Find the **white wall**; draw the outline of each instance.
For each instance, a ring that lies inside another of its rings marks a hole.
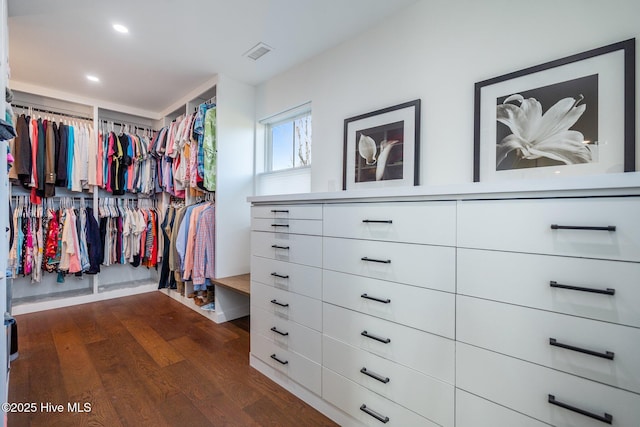
[[[418,98],[422,99],[421,185],[472,182],[473,154],[474,83],[510,72],[634,37],[640,38],[640,0],[422,0],[368,31],[268,81],[257,88],[256,116],[258,120],[307,101],[313,102],[313,161],[311,179],[311,191],[331,191],[341,189],[342,173],[343,122],[345,118]]]

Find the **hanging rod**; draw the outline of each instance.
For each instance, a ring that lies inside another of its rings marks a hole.
[[[111,120],[105,119],[101,119],[100,122],[106,124],[112,124],[115,126],[122,126],[120,127],[127,126],[133,126],[139,129],[153,131],[155,130],[146,125],[143,125],[130,122],[128,124],[127,122],[121,123],[115,122]]]
[[[60,116],[89,121],[93,121],[93,118],[88,117],[75,114],[64,113],[62,112],[43,109],[29,105],[25,105],[11,104],[13,108],[20,109],[25,109],[33,111],[38,112]]]

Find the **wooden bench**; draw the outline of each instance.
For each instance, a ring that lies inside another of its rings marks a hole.
[[[215,285],[230,289],[250,297],[250,274],[241,274],[243,275],[232,276],[221,278],[212,279],[211,282]]]

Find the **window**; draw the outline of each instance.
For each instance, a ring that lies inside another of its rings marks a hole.
[[[273,121],[265,121],[265,140],[266,144],[265,151],[265,172],[272,172],[290,169],[306,167],[311,165],[312,118],[310,109],[303,112],[284,119]]]

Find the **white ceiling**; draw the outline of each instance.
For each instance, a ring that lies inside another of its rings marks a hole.
[[[387,16],[418,0],[56,0],[8,0],[9,18],[9,55],[12,81],[44,87],[77,95],[159,113],[217,74],[224,74],[244,82],[255,85],[349,38],[382,21]],[[255,62],[241,55],[259,42],[264,42],[274,50]],[[130,31],[129,35],[118,34],[111,27],[116,22],[126,25]],[[100,77],[100,84],[91,83],[86,78],[87,73]]]

